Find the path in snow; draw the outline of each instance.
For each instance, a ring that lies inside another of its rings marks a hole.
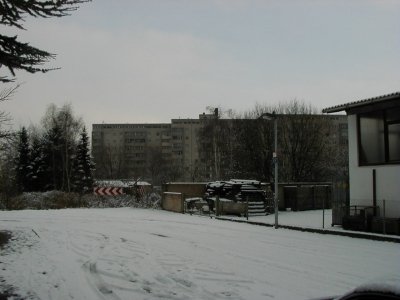
[[[123,208],[119,209],[72,209],[64,210],[0,212],[0,229],[12,230],[13,237],[6,249],[2,250],[0,276],[6,279],[7,283],[16,287],[22,296],[43,299],[307,299],[322,296],[340,294],[365,281],[384,275],[397,275],[400,271],[400,244],[300,232],[234,223],[201,217],[149,210]]]

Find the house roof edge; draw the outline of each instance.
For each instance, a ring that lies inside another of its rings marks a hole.
[[[351,102],[331,107],[325,108],[321,111],[324,113],[333,113],[342,111],[346,111],[352,108],[368,105],[369,105],[380,102],[391,100],[395,98],[400,97],[400,92],[395,92],[393,93],[384,95],[365,99]]]

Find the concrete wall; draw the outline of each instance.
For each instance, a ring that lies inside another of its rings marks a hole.
[[[357,126],[357,115],[348,115],[349,133],[349,166],[350,188],[350,205],[362,205],[373,206],[373,181],[372,177],[373,169],[376,169],[376,186],[377,204],[380,208],[381,215],[383,211],[383,200],[385,200],[386,206],[386,217],[396,218],[400,218],[400,165],[358,166],[358,159]]]
[[[164,192],[162,196],[162,207],[164,210],[181,213],[184,213],[184,199],[183,194],[179,193],[174,193]]]

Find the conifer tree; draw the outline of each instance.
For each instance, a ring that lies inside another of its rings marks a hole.
[[[89,141],[87,133],[85,127],[84,127],[81,133],[80,138],[78,142],[74,164],[74,168],[73,172],[74,176],[73,180],[74,190],[80,193],[86,193],[91,191],[93,184],[92,172],[94,168],[94,165],[92,161],[91,157],[89,153]]]
[[[40,137],[35,137],[32,139],[31,152],[30,171],[29,176],[31,183],[31,187],[32,191],[44,191],[46,183],[45,182],[46,167],[44,159],[43,147],[43,143]]]
[[[61,190],[62,186],[63,169],[62,166],[62,146],[63,144],[62,139],[61,128],[57,124],[53,124],[55,125],[47,131],[44,136],[43,143],[43,153],[44,173],[43,179],[45,183],[44,190]]]
[[[18,134],[18,138],[19,138],[17,147],[16,168],[16,181],[18,188],[18,190],[23,192],[26,191],[30,191],[30,180],[29,175],[30,171],[30,151],[28,134],[26,129],[27,128],[23,127]]]

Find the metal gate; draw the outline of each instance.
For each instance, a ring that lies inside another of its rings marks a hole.
[[[342,225],[343,217],[348,214],[348,208],[350,204],[349,189],[349,185],[347,181],[340,181],[333,184],[332,207],[332,226],[337,225]]]

